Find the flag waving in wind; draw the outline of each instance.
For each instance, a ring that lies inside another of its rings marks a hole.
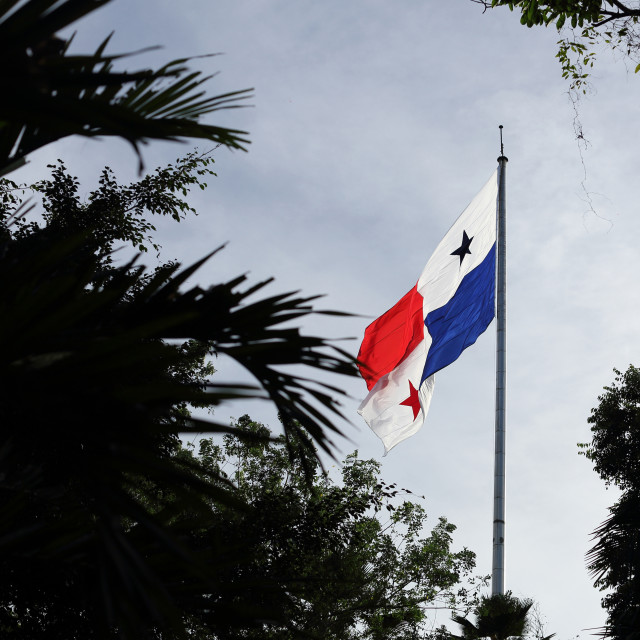
[[[383,442],[386,454],[392,447],[413,434],[422,426],[428,411],[434,387],[434,374],[456,360],[465,348],[473,344],[489,325],[495,314],[496,212],[498,181],[496,172],[456,221],[437,247],[414,287],[389,310],[367,327],[358,357],[360,370],[370,392],[357,410]]]

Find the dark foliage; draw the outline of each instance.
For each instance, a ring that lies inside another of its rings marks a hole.
[[[245,302],[256,286],[241,292],[242,278],[204,290],[193,288],[181,293],[179,288],[195,269],[167,268],[140,287],[140,271],[130,265],[98,274],[92,258],[76,259],[77,241],[47,249],[35,242],[14,252],[9,249],[0,263],[2,360],[0,372],[5,397],[0,405],[3,469],[0,505],[2,585],[0,596],[7,616],[18,611],[22,602],[48,621],[40,627],[48,635],[49,608],[31,600],[33,575],[41,574],[46,592],[66,593],[80,610],[93,629],[118,628],[128,636],[145,626],[177,623],[176,605],[184,589],[208,593],[216,564],[189,553],[173,530],[171,510],[154,514],[130,495],[142,476],[170,485],[193,510],[194,528],[207,496],[223,503],[239,504],[224,488],[197,480],[172,454],[178,431],[224,431],[230,428],[186,416],[178,409],[187,404],[215,406],[221,401],[265,394],[260,389],[208,383],[205,387],[171,374],[184,362],[182,347],[171,340],[191,338],[215,344],[216,351],[234,356],[266,382],[278,378],[267,390],[284,415],[313,421],[297,398],[294,377],[281,384],[272,362],[305,360],[327,370],[348,370],[348,363],[338,357],[321,355],[322,339],[305,339],[294,330],[279,328],[281,320],[306,315],[305,299],[282,295],[271,301]]]
[[[306,336],[290,325],[311,313],[313,297],[287,293],[258,298],[268,281],[250,284],[244,276],[202,287],[184,284],[208,257],[187,268],[168,263],[147,274],[134,260],[122,266],[114,266],[111,250],[123,243],[155,249],[149,215],[169,215],[178,220],[191,210],[182,198],[210,172],[208,157],[192,155],[131,185],[119,186],[108,168],[87,203],[79,200],[76,181],[60,162],[50,177],[31,186],[43,199],[43,223],[34,222],[20,192],[30,188],[7,181],[0,183],[0,380],[3,390],[0,408],[0,636],[22,640],[57,639],[186,637],[192,612],[228,629],[260,625],[276,613],[248,596],[273,588],[273,583],[246,583],[239,574],[230,584],[226,567],[249,566],[254,558],[242,543],[214,536],[211,504],[239,512],[248,507],[227,481],[177,452],[179,432],[234,432],[238,429],[189,415],[191,406],[211,408],[231,399],[271,398],[283,418],[292,454],[313,459],[313,441],[328,451],[341,390],[283,370],[287,365],[307,365],[301,370],[356,375],[352,358],[320,337]],[[234,105],[244,92],[208,98],[200,91],[203,79],[180,59],[160,69],[129,73],[113,71],[117,57],[105,54],[107,40],[92,55],[72,56],[56,32],[109,0],[0,0],[0,47],[5,94],[0,105],[0,172],[7,172],[37,148],[68,135],[114,135],[129,140],[137,151],[145,140],[197,138],[237,148],[246,142],[241,133],[201,122],[203,115]],[[211,354],[223,354],[238,361],[257,380],[253,386],[210,382]],[[175,498],[170,504],[159,498],[169,491]],[[213,531],[206,539],[193,533]]]
[[[599,397],[599,405],[593,409],[588,421],[591,425],[592,439],[590,443],[581,444],[581,453],[594,463],[594,468],[607,485],[614,485],[623,491],[620,499],[609,509],[610,515],[594,532],[593,536],[596,542],[587,555],[588,568],[595,581],[595,586],[607,593],[601,601],[608,613],[607,624],[602,634],[618,640],[631,640],[640,637],[640,476],[638,472],[640,468],[640,370],[631,365],[624,374],[615,369],[616,377],[613,385],[605,388],[605,393]]]

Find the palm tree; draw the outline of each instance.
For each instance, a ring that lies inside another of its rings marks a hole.
[[[609,510],[609,517],[592,533],[596,542],[587,554],[587,567],[595,581],[594,586],[608,591],[601,602],[608,613],[607,623],[599,635],[616,640],[638,640],[640,633],[640,493],[637,488],[629,488],[624,491],[619,499]],[[631,419],[625,424],[632,424]]]
[[[528,632],[528,614],[534,602],[530,599],[519,599],[509,592],[505,593],[482,597],[474,610],[476,621],[472,622],[465,617],[457,615],[452,615],[452,620],[461,626],[462,636],[453,636],[465,640],[478,640],[482,638],[489,638],[493,640],[508,640],[512,638],[522,638]],[[549,637],[541,640],[548,640]]]

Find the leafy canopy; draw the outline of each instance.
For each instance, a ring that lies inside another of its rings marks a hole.
[[[425,531],[427,516],[422,505],[409,499],[412,493],[381,481],[379,462],[359,459],[356,451],[344,460],[339,480],[322,471],[315,457],[307,459],[312,471],[310,483],[300,459],[290,457],[284,434],[269,441],[270,431],[245,415],[233,425],[250,439],[229,435],[220,440],[201,440],[198,453],[205,469],[234,483],[236,495],[251,506],[243,512],[215,504],[217,534],[226,540],[242,540],[255,560],[249,567],[230,567],[229,581],[237,578],[257,584],[280,583],[288,596],[253,593],[253,605],[280,607],[281,619],[260,629],[225,632],[225,637],[255,639],[310,637],[346,640],[360,638],[408,639],[423,635],[428,627],[426,607],[467,608],[474,605],[477,582],[464,585],[475,565],[475,554],[468,550],[452,551],[453,526],[442,517],[431,531]],[[294,436],[292,446],[304,450],[303,443]]]
[[[595,543],[587,555],[587,567],[597,588],[607,592],[601,601],[608,614],[604,635],[618,640],[633,637],[640,629],[640,370],[630,365],[625,373],[615,370],[615,380],[598,399],[600,403],[592,411],[588,421],[591,426],[592,442],[579,444],[581,454],[593,463],[594,469],[607,484],[618,487],[622,492],[619,499],[609,510],[609,517],[592,533]]]
[[[30,185],[18,184],[11,180],[0,178],[0,221],[10,235],[16,239],[37,233],[45,233],[50,236],[67,237],[81,233],[104,266],[111,265],[113,252],[125,243],[143,252],[154,249],[159,256],[160,247],[152,237],[156,229],[150,216],[168,216],[177,222],[184,220],[188,214],[197,214],[186,199],[191,188],[206,189],[206,176],[214,176],[212,152],[202,153],[192,151],[172,164],[157,168],[131,184],[120,185],[111,167],[105,167],[100,175],[98,188],[90,193],[85,202],[79,195],[79,180],[69,173],[63,161],[48,166],[52,175]],[[34,206],[34,196],[39,196],[42,207],[40,223],[25,211],[28,205]]]

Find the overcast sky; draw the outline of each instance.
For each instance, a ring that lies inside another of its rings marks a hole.
[[[573,129],[574,114],[555,54],[556,31],[520,27],[518,16],[505,9],[485,13],[469,0],[295,0],[184,0],[117,0],[80,24],[75,50],[84,50],[115,29],[110,51],[129,51],[160,43],[165,48],[131,62],[130,67],[191,55],[225,53],[196,63],[207,72],[221,71],[209,84],[211,94],[253,87],[252,107],[217,115],[210,120],[250,132],[249,152],[216,151],[217,178],[190,199],[200,215],[180,225],[165,221],[158,225],[164,258],[192,262],[223,242],[230,243],[197,277],[203,286],[246,271],[256,280],[275,275],[272,293],[290,290],[327,294],[318,306],[354,312],[359,317],[309,320],[304,330],[334,337],[361,337],[367,324],[395,303],[414,283],[441,237],[495,169],[499,153],[498,124],[504,125],[507,171],[508,251],[508,394],[506,588],[538,601],[549,632],[564,640],[589,634],[606,619],[583,562],[593,531],[617,496],[605,488],[575,445],[590,438],[587,419],[603,386],[613,381],[613,368],[637,364],[640,259],[636,144],[633,127],[640,103],[640,80],[604,52],[594,72],[595,93],[582,100],[578,111],[589,144],[582,163]],[[343,425],[351,440],[337,442],[343,455],[357,447],[363,456],[381,459],[384,479],[423,495],[433,525],[442,514],[458,526],[454,540],[478,553],[478,574],[491,572],[495,331],[495,324],[452,366],[438,374],[431,410],[423,430],[382,458],[383,447],[355,412],[367,389],[361,379],[339,381],[350,395],[343,407],[353,425]],[[18,177],[41,176],[46,164],[60,156],[89,192],[102,165],[109,163],[123,181],[136,177],[137,160],[125,143],[67,140],[37,153]],[[231,405],[217,412],[220,420],[248,413],[276,428],[274,413],[265,405]],[[190,150],[188,146],[153,144],[144,151],[150,169]],[[226,361],[215,361],[221,381],[237,380],[241,373]],[[581,185],[585,170],[595,212],[590,210]],[[360,344],[357,338],[343,345],[355,355]]]

